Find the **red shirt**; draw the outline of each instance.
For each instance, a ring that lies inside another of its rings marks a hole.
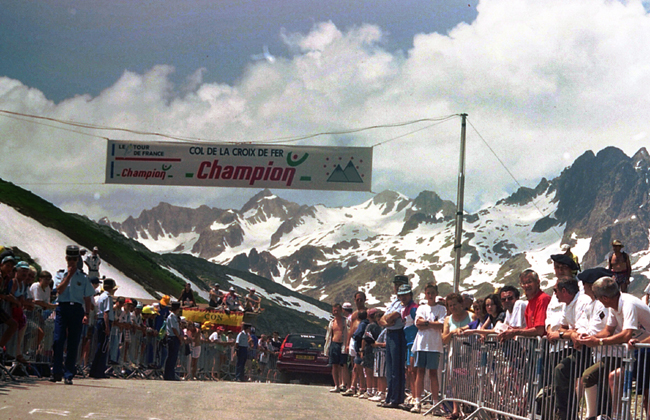
[[[540,326],[545,328],[546,312],[552,297],[540,290],[536,296],[529,300],[525,312],[525,316],[526,328],[532,328]]]

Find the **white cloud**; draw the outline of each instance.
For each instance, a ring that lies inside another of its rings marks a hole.
[[[96,97],[78,96],[54,105],[40,93],[8,78],[0,78],[0,109],[97,124],[223,141],[252,141],[341,129],[376,125],[467,112],[471,121],[520,181],[531,186],[543,176],[552,177],[583,152],[616,144],[629,154],[636,151],[649,128],[650,42],[650,19],[641,2],[566,0],[531,1],[485,0],[478,5],[478,17],[470,24],[460,24],[447,34],[418,34],[408,53],[385,50],[381,28],[365,24],[344,32],[331,22],[317,23],[308,34],[281,33],[293,56],[278,59],[273,63],[253,62],[235,85],[202,82],[205,69],[199,69],[180,87],[169,81],[174,68],[159,64],[143,74],[126,71],[119,80]],[[242,196],[242,190],[103,186],[105,145],[103,140],[0,116],[0,131],[3,135],[0,157],[0,177],[31,189],[80,212],[86,204],[92,217],[124,215],[161,201],[232,207],[230,198]],[[391,188],[412,195],[429,188],[454,201],[460,125],[458,121],[439,125],[375,148],[374,192]],[[476,208],[512,190],[515,185],[470,126],[467,153],[467,205]],[[310,144],[338,144],[371,145],[408,133],[420,126],[375,130],[349,136],[310,140]],[[118,132],[100,132],[102,136],[120,139],[160,139]],[[283,197],[300,199],[299,193],[282,192]],[[55,181],[69,185],[36,185]]]

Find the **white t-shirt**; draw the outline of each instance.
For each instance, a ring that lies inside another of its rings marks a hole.
[[[618,303],[618,310],[610,309],[607,321],[607,327],[615,327],[615,334],[628,329],[635,330],[633,337],[639,340],[643,340],[650,335],[650,308],[639,299],[632,295],[625,293],[621,293]]]
[[[591,335],[595,335],[606,328],[606,322],[609,315],[609,311],[601,302],[596,299],[594,299],[584,310],[576,323],[576,329],[578,333],[585,333]]]
[[[506,315],[504,323],[509,326],[514,328],[518,328],[525,327],[525,310],[527,306],[527,301],[518,300],[514,302],[513,312],[506,311]]]
[[[442,353],[443,349],[442,334],[442,330],[430,329],[423,330],[418,330],[414,341],[412,347],[413,352],[419,351],[436,352]],[[426,305],[422,305],[417,308],[415,319],[423,319],[430,322],[443,322],[446,315],[446,308],[442,305],[436,305],[432,306]]]
[[[567,326],[572,329],[575,329],[581,316],[587,311],[591,309],[592,301],[590,297],[582,292],[578,292],[578,293],[570,303],[566,307],[561,320],[561,325]]]
[[[559,301],[554,293],[547,307],[546,314],[546,328],[549,328],[553,331],[558,331],[562,323],[562,319],[564,315],[566,307],[566,304]]]
[[[35,301],[41,301],[49,303],[50,302],[51,290],[49,286],[47,286],[44,291],[40,286],[40,283],[36,282],[30,286],[30,291],[32,296]]]

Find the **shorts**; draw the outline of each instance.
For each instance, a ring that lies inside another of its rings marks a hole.
[[[411,360],[414,359],[415,356],[413,352],[412,351],[412,344],[414,343],[407,343],[407,349],[406,366],[411,366]]]
[[[414,366],[418,368],[422,368],[430,370],[434,369],[438,369],[439,365],[440,354],[439,352],[419,351],[415,351],[415,357]]]
[[[329,349],[328,360],[328,365],[331,366],[338,365],[342,366],[346,365],[348,360],[348,356],[342,352],[343,347],[343,343],[331,342]]]
[[[374,357],[373,376],[376,377],[386,377],[386,353],[385,348],[376,348],[374,353]]]
[[[201,354],[201,346],[195,346],[191,348],[191,357],[195,359],[199,358]]]
[[[363,368],[373,368],[374,364],[374,353],[373,348],[368,345],[363,353],[362,361],[361,365],[362,364]]]

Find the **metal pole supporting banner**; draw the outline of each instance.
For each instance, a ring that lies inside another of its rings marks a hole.
[[[461,114],[462,121],[461,124],[461,133],[460,158],[458,180],[457,200],[456,223],[454,250],[455,254],[454,277],[454,292],[458,293],[460,284],[460,265],[462,242],[462,226],[463,218],[464,196],[465,170],[466,127],[466,120],[467,114]]]

